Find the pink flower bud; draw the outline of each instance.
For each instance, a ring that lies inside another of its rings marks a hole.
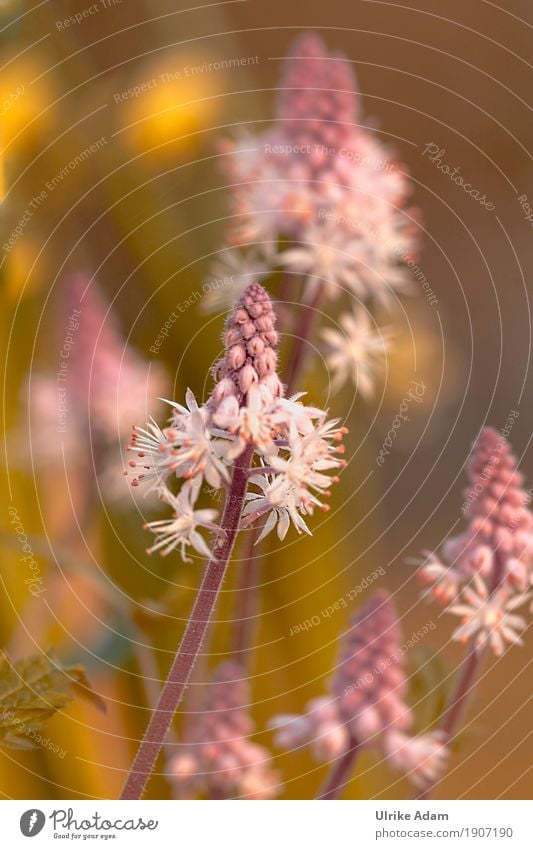
[[[256,357],[264,352],[265,348],[265,343],[263,339],[259,336],[255,336],[247,343],[247,350],[250,356]]]
[[[249,364],[247,364],[240,370],[238,380],[239,378],[239,387],[242,393],[244,394],[248,393],[251,387],[254,383],[258,382],[259,378],[258,374],[253,366]]]
[[[232,370],[236,371],[242,368],[246,361],[246,350],[243,344],[237,344],[231,347],[227,355],[227,363]]]
[[[236,395],[236,387],[232,380],[228,378],[224,378],[216,384],[212,394],[212,398],[216,405],[217,406],[226,398]]]
[[[273,349],[277,342],[277,335],[274,329],[276,318],[270,299],[265,289],[257,283],[253,283],[244,292],[234,311],[228,317],[224,337],[226,352],[224,359],[216,366],[216,379],[219,380],[211,396],[211,401],[216,407],[224,397],[234,393],[242,402],[253,385],[264,381],[273,398],[282,397],[283,387],[276,374],[277,356]],[[233,384],[234,390],[231,394],[228,387],[228,380]]]
[[[256,366],[258,374],[262,378],[276,371],[277,359],[275,352],[271,349],[267,349],[264,353],[257,357],[256,362]]]
[[[226,662],[217,667],[212,682],[205,686],[204,702],[200,711],[195,715],[181,748],[185,749],[169,761],[169,769],[179,797],[186,798],[202,795],[217,799],[226,799],[239,797],[265,799],[275,797],[280,785],[278,773],[272,768],[271,756],[267,749],[252,742],[248,739],[254,728],[246,706],[250,703],[250,692],[241,667],[233,662]]]

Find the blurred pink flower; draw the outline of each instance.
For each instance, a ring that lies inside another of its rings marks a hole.
[[[193,798],[199,795],[216,799],[246,798],[251,799],[269,799],[278,795],[281,789],[279,773],[272,768],[272,757],[268,750],[250,740],[254,725],[249,713],[250,689],[239,664],[227,660],[217,668],[211,681],[205,688],[201,710],[196,713],[178,753],[169,762],[168,767],[178,798]]]
[[[367,313],[361,309],[355,312],[342,314],[339,319],[339,328],[324,328],[321,334],[328,347],[326,362],[333,375],[332,388],[334,392],[341,388],[350,379],[364,397],[369,399],[373,394],[377,374],[382,372],[387,352],[390,348],[393,331],[390,327],[378,328]]]
[[[27,392],[33,457],[37,464],[63,463],[63,455],[71,471],[80,465],[86,473],[91,460],[108,497],[120,500],[129,496],[122,474],[121,442],[130,430],[132,420],[145,416],[147,405],[166,392],[167,379],[162,368],[147,361],[124,340],[114,316],[105,301],[96,281],[87,273],[78,273],[66,278],[63,289],[63,309],[54,346],[58,353],[56,373],[36,373],[28,377]]]
[[[124,438],[131,428],[131,422],[147,409],[153,400],[166,391],[167,381],[159,365],[150,363],[139,355],[131,345],[125,341],[119,329],[116,317],[106,302],[96,281],[87,274],[79,273],[67,279],[65,289],[65,299],[70,312],[74,306],[80,310],[79,327],[75,332],[68,362],[67,391],[74,413],[86,414],[90,422],[91,433],[99,440],[115,442]]]
[[[350,62],[342,54],[329,54],[320,36],[305,33],[295,41],[282,72],[276,122],[273,127],[255,136],[244,134],[237,142],[225,141],[220,147],[222,167],[229,181],[232,203],[228,243],[251,248],[255,258],[262,251],[262,268],[281,266],[308,275],[307,298],[318,284],[328,297],[335,298],[345,290],[359,297],[373,297],[386,303],[395,291],[408,289],[405,263],[417,255],[418,241],[416,234],[418,212],[404,208],[411,189],[406,169],[396,163],[388,148],[360,123],[360,98]],[[280,252],[276,251],[281,236],[292,241]],[[220,290],[209,300],[217,308],[220,304]],[[233,283],[240,288],[238,269]],[[228,298],[231,294],[231,285],[224,288]]]
[[[512,612],[530,598],[529,594],[510,595],[504,585],[490,594],[485,582],[478,574],[472,580],[473,586],[467,585],[462,592],[462,602],[450,606],[449,612],[462,617],[463,623],[454,633],[454,639],[467,643],[471,637],[476,637],[476,645],[481,648],[488,644],[497,656],[501,656],[507,644],[524,645],[519,633],[526,628],[526,620]]]
[[[484,428],[474,446],[467,470],[471,486],[465,493],[464,512],[469,524],[463,533],[447,541],[443,547],[441,558],[431,553],[419,570],[420,581],[439,602],[446,605],[453,603],[449,611],[463,618],[463,625],[454,632],[454,639],[463,641],[474,635],[479,646],[488,644],[497,655],[502,653],[506,643],[521,643],[519,632],[525,628],[525,620],[512,612],[530,597],[525,592],[531,584],[533,573],[533,515],[528,507],[530,498],[523,486],[523,477],[517,469],[517,462],[506,439],[492,428]]]
[[[375,593],[368,602],[355,616],[341,646],[340,658],[330,685],[330,695],[309,702],[304,716],[284,715],[273,718],[269,726],[276,730],[275,739],[277,745],[287,749],[309,744],[318,760],[328,760],[339,757],[350,748],[354,741],[361,747],[377,749],[390,758],[392,766],[405,772],[413,780],[423,767],[419,764],[415,769],[416,759],[431,750],[431,734],[411,738],[405,733],[413,725],[413,716],[405,701],[407,686],[404,668],[405,663],[401,645],[401,634],[393,602],[385,591]],[[437,769],[439,758],[432,759],[433,768]],[[398,755],[400,739],[403,756]]]
[[[409,779],[416,787],[424,789],[438,781],[446,769],[449,756],[449,752],[444,741],[445,735],[438,731],[425,734],[412,738],[399,731],[392,731],[385,736],[384,747],[391,764],[395,769],[408,775]]]

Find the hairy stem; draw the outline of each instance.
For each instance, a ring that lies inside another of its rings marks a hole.
[[[349,747],[345,754],[340,757],[331,771],[317,797],[321,800],[338,799],[349,780],[358,755],[360,750],[360,744],[356,738],[352,735],[349,742]]]
[[[175,713],[181,701],[209,625],[234,545],[247,486],[247,473],[254,450],[250,445],[235,463],[231,486],[227,495],[221,526],[221,531],[213,549],[213,555],[208,565],[182,640],[136,756],[129,772],[120,799],[140,799],[155,765]]]
[[[153,651],[150,647],[143,642],[146,638],[144,633],[141,630],[138,634],[138,638],[135,649],[137,661],[147,705],[149,710],[154,710],[159,696],[159,685],[161,682],[157,661]],[[164,747],[167,758],[169,758],[174,754],[174,750],[173,746],[177,743],[177,739],[170,728],[165,741]]]

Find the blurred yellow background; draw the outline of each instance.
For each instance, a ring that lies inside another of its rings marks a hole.
[[[439,301],[433,311],[423,297],[406,299],[396,321],[400,332],[384,385],[370,405],[355,399],[347,443],[350,465],[335,493],[331,515],[315,523],[313,539],[289,538],[281,549],[270,541],[261,586],[262,615],[251,683],[258,742],[272,745],[264,724],[275,713],[296,712],[323,690],[351,610],[341,610],[301,635],[289,637],[291,628],[332,604],[379,566],[386,572],[378,584],[394,591],[406,638],[434,618],[438,626],[422,650],[446,648],[435,660],[449,676],[461,658],[461,647],[449,647],[450,625],[437,609],[420,605],[411,559],[439,545],[458,519],[464,478],[461,473],[472,440],[485,421],[502,428],[511,409],[521,411],[511,438],[530,481],[532,477],[529,279],[532,257],[531,230],[516,197],[531,190],[531,86],[524,62],[530,51],[529,3],[513,1],[506,11],[477,0],[443,4],[430,0],[420,10],[390,3],[337,0],[300,4],[244,2],[194,8],[184,3],[115,0],[84,17],[84,2],[50,2],[31,9],[15,0],[0,4],[3,245],[30,208],[20,236],[1,257],[5,429],[0,640],[16,657],[53,647],[65,661],[82,662],[108,708],[106,716],[80,701],[46,724],[49,737],[66,751],[62,758],[47,750],[0,750],[0,790],[5,798],[116,798],[149,713],[141,676],[151,669],[152,655],[135,651],[138,641],[156,645],[154,677],[164,676],[200,582],[200,565],[147,556],[143,522],[154,510],[142,500],[121,508],[96,489],[86,522],[76,527],[76,482],[68,463],[39,470],[39,422],[25,415],[26,375],[55,370],[62,329],[62,280],[80,267],[96,274],[126,338],[141,354],[165,366],[173,397],[181,400],[188,385],[204,398],[210,387],[208,370],[219,354],[223,315],[204,315],[196,303],[184,309],[156,356],[149,350],[170,313],[200,289],[222,239],[226,198],[216,164],[216,141],[243,125],[253,130],[272,119],[281,56],[299,29],[316,28],[334,50],[344,50],[356,68],[367,122],[397,150],[410,169],[427,231],[421,266]],[[443,798],[527,798],[529,753],[521,743],[529,733],[527,660],[531,639],[524,649],[513,649],[480,684],[476,725],[467,728],[440,793]],[[206,671],[228,652],[238,553],[220,603],[207,654],[188,693],[193,700]],[[287,798],[312,798],[325,771],[305,753],[277,755]],[[409,788],[374,759],[364,757],[346,796],[404,798]],[[426,383],[427,394],[382,470],[374,460],[412,378]],[[494,214],[482,210],[421,155],[431,141],[496,203]],[[9,523],[8,506],[15,506],[42,571],[46,593],[34,600],[23,581],[20,545]],[[354,402],[349,389],[328,400],[326,371],[319,362],[306,379],[312,400],[344,416]],[[160,775],[149,784],[151,798],[169,798],[171,788]],[[100,139],[98,150],[70,171],[69,163]],[[223,59],[250,58],[248,63],[226,68]],[[68,449],[87,457],[87,444]],[[421,701],[420,715],[435,708]],[[408,658],[415,673],[418,654]],[[30,206],[43,191],[44,203]]]

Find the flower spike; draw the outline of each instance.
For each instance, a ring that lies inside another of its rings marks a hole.
[[[478,647],[489,646],[495,654],[501,655],[507,645],[521,644],[520,632],[526,628],[525,619],[513,612],[531,597],[527,592],[533,577],[533,515],[529,508],[529,497],[523,486],[523,477],[517,469],[517,462],[506,439],[492,428],[484,428],[475,444],[467,468],[470,486],[465,492],[463,511],[469,524],[462,534],[446,541],[440,556],[430,553],[418,572],[420,581],[438,602],[448,606],[447,611],[462,618],[462,625],[454,631],[453,639],[464,642],[475,636]]]
[[[404,656],[401,649],[401,634],[396,612],[391,598],[385,591],[378,591],[355,616],[341,646],[339,661],[327,695],[310,701],[305,715],[284,715],[273,718],[269,726],[275,730],[275,741],[282,749],[310,745],[317,760],[325,761],[340,757],[350,751],[350,747],[376,749],[384,754],[394,768],[404,772],[416,786],[429,774],[435,775],[445,768],[447,753],[441,739],[433,733],[411,736],[407,733],[413,723],[413,716],[405,701],[407,690]]]
[[[285,399],[283,385],[277,373],[277,346],[276,315],[268,293],[258,282],[246,288],[227,320],[224,333],[225,355],[214,368],[215,386],[206,404],[200,405],[190,389],[186,394],[186,406],[170,400],[172,414],[169,426],[162,428],[152,419],[144,428],[135,426],[128,450],[137,455],[128,465],[136,472],[131,485],[148,482],[173,509],[174,518],[147,523],[146,528],[156,534],[157,540],[148,550],[168,554],[177,547],[185,561],[189,547],[206,558],[211,551],[198,529],[218,530],[214,523],[216,512],[208,508],[196,509],[204,480],[214,492],[230,481],[231,469],[247,449],[252,449],[252,463],[249,476],[250,489],[245,493],[242,512],[244,523],[249,524],[267,514],[262,536],[277,528],[279,538],[283,540],[292,522],[298,533],[311,533],[304,518],[316,509],[327,510],[331,484],[339,480],[335,472],[344,467],[342,439],[347,431],[337,420],[328,420],[326,411],[303,405],[300,394]],[[172,493],[171,484],[176,477],[185,481],[179,496]]]

